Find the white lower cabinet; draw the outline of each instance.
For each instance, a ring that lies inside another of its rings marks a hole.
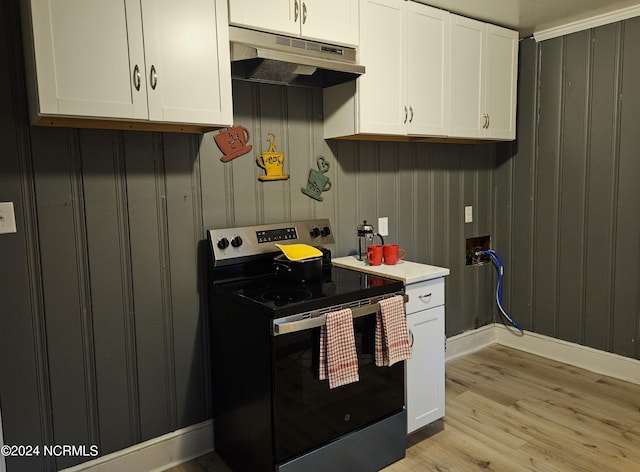
[[[444,277],[408,285],[405,290],[409,297],[409,301],[406,306],[407,321],[412,349],[412,357],[406,363],[406,401],[408,434],[415,431],[444,416],[445,410],[445,366],[444,362],[445,348],[445,336]]]

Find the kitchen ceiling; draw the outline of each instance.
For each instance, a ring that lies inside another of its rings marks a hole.
[[[423,3],[437,7],[466,16],[518,30],[521,38],[528,37],[536,33],[536,40],[541,32],[543,37],[547,31],[580,22],[590,18],[603,16],[610,18],[614,21],[627,17],[640,15],[640,2],[636,0],[417,0]],[[632,14],[626,14],[618,10],[633,10]],[[637,12],[629,7],[638,7]],[[573,30],[585,29],[577,27]]]

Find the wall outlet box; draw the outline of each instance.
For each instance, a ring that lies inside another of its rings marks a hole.
[[[0,234],[11,233],[17,233],[14,209],[13,202],[0,202]]]
[[[378,234],[379,234],[384,237],[384,236],[388,236],[389,232],[388,225],[388,217],[380,217],[382,218],[378,218]]]

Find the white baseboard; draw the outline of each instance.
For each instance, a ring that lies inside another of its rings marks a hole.
[[[496,343],[500,344],[564,363],[600,374],[634,383],[640,384],[640,361],[604,351],[526,331],[524,336],[515,335],[501,324],[495,324]]]
[[[470,354],[496,343],[616,378],[640,384],[640,361],[526,331],[524,336],[499,324],[491,324],[475,330],[465,332],[447,339],[446,361]],[[65,469],[60,472],[118,472],[132,470],[159,472],[213,451],[213,421],[209,420],[153,439],[76,466]],[[0,472],[5,470],[0,456]],[[2,439],[0,429],[0,445]]]
[[[495,343],[495,332],[494,325],[490,324],[474,330],[467,331],[453,337],[447,338],[446,347],[445,360],[447,361],[476,352]]]
[[[159,472],[206,454],[213,450],[213,423],[211,419],[207,421],[181,429],[90,461],[65,469],[60,472],[107,472],[140,471]]]
[[[509,329],[498,322],[475,330],[465,332],[447,339],[447,348],[446,357],[447,361],[475,352],[495,343],[554,360],[618,379],[640,384],[640,361],[573,343],[527,331],[522,336],[518,331]]]

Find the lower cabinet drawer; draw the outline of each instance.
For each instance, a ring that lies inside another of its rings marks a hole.
[[[406,313],[409,314],[441,305],[444,305],[445,301],[444,277],[413,284],[407,285],[405,290],[409,298],[406,307]]]

